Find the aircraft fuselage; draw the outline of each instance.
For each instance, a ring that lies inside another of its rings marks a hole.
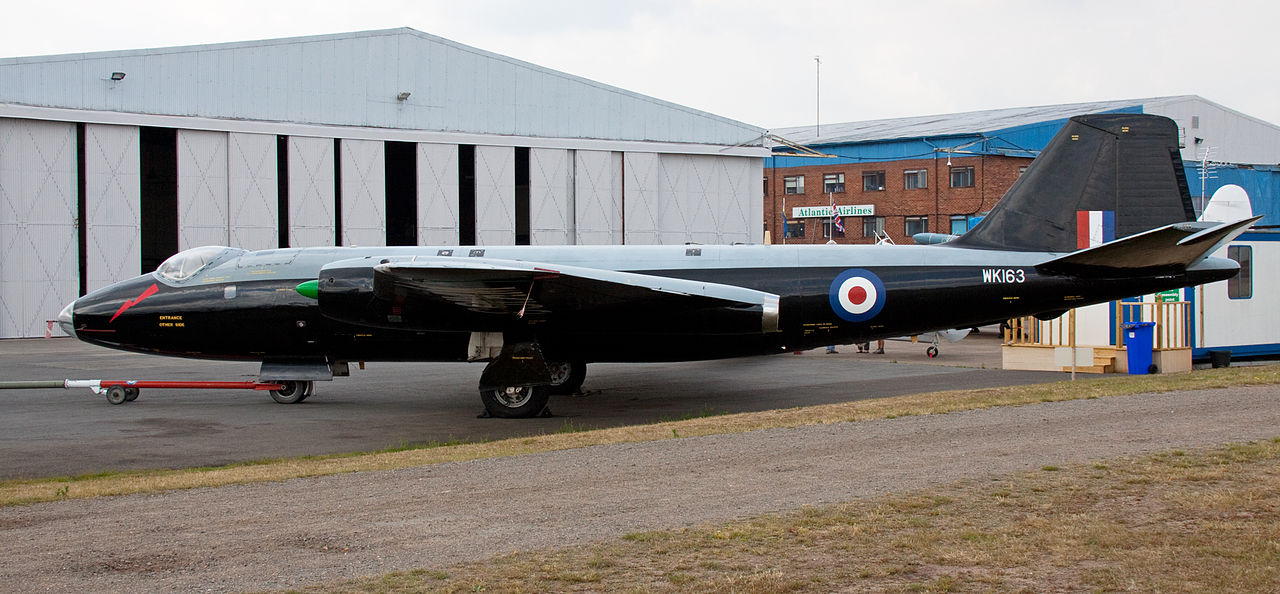
[[[495,332],[538,341],[550,356],[587,362],[689,360],[766,354],[969,326],[1228,278],[1236,272],[1235,262],[1210,258],[1180,273],[1088,279],[1038,273],[1035,267],[1058,254],[965,249],[946,246],[678,246],[347,247],[286,249],[251,252],[228,250],[192,275],[176,280],[154,272],[94,292],[74,302],[71,327],[81,340],[124,350],[198,358],[276,361],[320,358],[331,361],[466,361],[473,331]],[[362,260],[395,261],[443,258],[491,258],[593,268],[740,287],[778,295],[776,332],[760,326],[761,312],[737,305],[677,311],[642,304],[583,319],[562,311],[480,316],[447,302],[396,302],[359,290],[364,281],[355,277],[338,316],[322,309],[320,300],[300,294],[297,285],[334,272],[331,262],[353,262],[358,277]]]

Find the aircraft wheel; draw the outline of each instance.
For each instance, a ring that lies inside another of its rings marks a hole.
[[[114,405],[118,405],[127,401],[127,393],[125,388],[120,386],[111,386],[106,391],[106,398],[108,402]]]
[[[934,346],[927,347],[926,353],[929,358],[936,358],[939,353],[938,349]]]
[[[547,363],[551,373],[550,395],[567,395],[577,393],[580,389],[585,379],[586,371],[586,363],[579,361],[571,361],[567,362],[557,362]]]
[[[306,398],[312,388],[312,382],[308,381],[285,381],[280,383],[284,386],[282,390],[271,390],[270,392],[272,399],[281,404],[292,404],[300,402]]]
[[[304,401],[315,393],[314,385],[314,381],[302,382],[306,385],[302,395],[298,400],[298,402]]]
[[[140,389],[132,387],[127,387],[129,388],[125,388],[125,399],[128,403],[136,400],[140,394]]]
[[[546,407],[550,394],[550,386],[511,386],[507,387],[480,391],[481,398],[486,410],[490,416],[497,418],[531,418],[542,412]]]

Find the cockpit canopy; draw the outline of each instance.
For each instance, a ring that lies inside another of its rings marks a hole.
[[[221,246],[201,246],[182,251],[166,259],[155,272],[165,280],[177,282],[185,280],[193,276],[211,263],[224,257],[234,257],[246,253],[246,250]]]

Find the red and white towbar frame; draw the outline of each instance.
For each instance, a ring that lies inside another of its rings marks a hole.
[[[43,387],[47,388],[60,387],[67,389],[80,388],[89,388],[94,394],[105,395],[110,404],[120,404],[138,399],[141,389],[148,388],[179,389],[243,389],[271,391],[274,399],[278,393],[284,394],[287,400],[291,400],[294,392],[304,393],[294,401],[299,401],[312,393],[312,386],[311,382],[269,382],[247,381],[178,381],[156,380],[84,380],[64,379],[60,384],[56,382],[31,382],[25,387],[34,388]]]

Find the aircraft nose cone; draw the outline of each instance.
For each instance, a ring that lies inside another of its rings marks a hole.
[[[76,337],[73,320],[75,302],[73,301],[65,306],[58,315],[57,321],[61,329],[70,336]]]

